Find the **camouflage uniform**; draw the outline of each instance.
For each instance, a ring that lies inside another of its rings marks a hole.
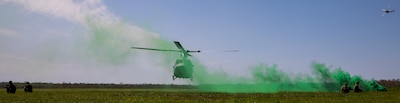
[[[32,85],[28,82],[25,83],[28,84],[24,87],[24,91],[27,92],[33,92],[33,90]]]
[[[340,91],[341,89],[340,93],[346,94],[344,93],[350,93],[348,92],[352,89],[350,88],[349,88],[347,83],[343,83],[345,84],[341,87]]]
[[[354,92],[362,92],[362,91],[359,86],[359,83],[358,80],[354,86]]]
[[[9,81],[9,86],[7,88],[7,93],[15,93],[16,91],[16,86],[11,82],[13,81]]]

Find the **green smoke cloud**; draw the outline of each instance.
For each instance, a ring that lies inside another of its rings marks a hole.
[[[285,72],[278,69],[276,65],[269,66],[265,64],[261,64],[254,66],[248,68],[251,70],[251,78],[240,77],[236,77],[230,76],[223,72],[217,72],[211,73],[207,72],[206,68],[200,64],[200,66],[195,67],[195,76],[194,74],[195,81],[199,86],[200,90],[210,92],[218,92],[241,93],[252,93],[256,92],[261,93],[270,93],[284,91],[306,92],[327,91],[338,91],[343,83],[347,82],[350,86],[355,84],[355,82],[359,81],[361,86],[364,90],[370,90],[372,89],[369,84],[371,82],[361,78],[361,76],[352,76],[347,72],[344,71],[340,68],[332,68],[325,65],[325,64],[313,62],[311,65],[312,69],[312,75],[298,75],[292,76]]]

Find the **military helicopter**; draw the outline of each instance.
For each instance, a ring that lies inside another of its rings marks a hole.
[[[177,41],[173,41],[176,46],[177,46],[178,50],[159,49],[153,48],[134,47],[130,47],[133,49],[151,50],[156,51],[173,52],[180,52],[181,54],[181,58],[177,60],[176,61],[173,67],[174,69],[174,73],[172,77],[174,81],[177,78],[181,78],[185,79],[187,78],[191,80],[192,82],[193,78],[193,74],[192,76],[193,70],[193,66],[192,62],[188,59],[188,56],[193,56],[188,53],[197,53],[201,52],[200,50],[194,51],[189,50],[185,50],[180,43],[180,42]],[[222,51],[225,52],[236,52],[239,50],[229,50],[227,51]]]
[[[382,9],[383,12],[385,12],[381,15],[384,16],[384,15],[392,12],[396,12],[395,11],[394,9],[389,9],[391,5],[392,4],[388,4],[388,7],[386,9]]]
[[[192,62],[188,59],[188,56],[193,56],[188,53],[198,53],[202,52],[200,50],[194,51],[189,50],[185,50],[181,44],[177,41],[173,41],[176,46],[177,46],[178,50],[160,49],[153,48],[135,47],[130,47],[133,49],[151,50],[156,51],[173,52],[177,52],[181,53],[181,58],[177,60],[176,61],[173,67],[174,69],[174,74],[172,75],[172,79],[174,80],[178,78],[189,79],[192,81],[193,79],[193,74],[192,76],[193,70],[193,66]],[[228,50],[226,51],[222,51],[225,52],[238,52],[238,50]]]

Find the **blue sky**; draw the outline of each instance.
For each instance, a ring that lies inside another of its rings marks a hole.
[[[199,1],[177,0],[166,1],[154,0],[129,0],[108,1],[89,3],[89,10],[98,10],[91,8],[107,8],[101,13],[115,17],[131,25],[159,35],[163,38],[172,41],[176,40],[181,42],[186,49],[203,50],[240,50],[240,52],[232,53],[208,53],[194,54],[198,59],[208,66],[221,69],[230,74],[245,76],[249,71],[247,67],[261,63],[272,65],[277,64],[278,68],[291,74],[304,73],[310,73],[310,66],[313,61],[324,63],[335,67],[339,67],[353,75],[360,75],[366,78],[386,79],[399,78],[400,50],[399,20],[400,13],[396,12],[382,16],[382,9],[391,3],[391,9],[399,9],[400,1],[380,0],[340,0],[330,1],[308,0],[303,1],[287,0],[256,0],[252,1],[230,0],[205,0]],[[45,9],[46,6],[20,6],[31,4],[22,2],[15,3],[5,0],[0,0],[0,29],[4,32],[0,32],[0,47],[6,49],[0,50],[1,56],[0,60],[15,63],[21,63],[26,66],[46,67],[45,71],[61,72],[65,71],[74,72],[80,76],[91,74],[92,70],[86,70],[76,69],[69,71],[68,67],[89,68],[97,68],[95,66],[74,62],[76,58],[69,58],[71,49],[75,49],[76,43],[87,36],[78,34],[87,34],[86,23],[80,24],[82,19],[72,19],[74,13],[58,13]],[[152,70],[127,70],[132,64],[124,64],[123,66],[114,67],[121,71],[109,75],[111,79],[90,81],[97,76],[84,77],[90,82],[125,82],[140,83],[148,81],[152,83],[170,83],[171,81],[159,81],[163,76],[137,80],[120,79],[130,76],[125,72],[133,72],[137,74],[145,74],[155,72],[168,75],[168,71]],[[39,81],[71,81],[86,82],[78,80],[70,75],[65,75],[61,78],[49,79],[43,78],[54,78],[52,74],[30,80]],[[12,58],[30,58],[29,60],[43,61],[40,55],[55,56],[54,58],[46,59],[51,61],[55,58],[57,62],[26,63],[20,59],[8,60]],[[23,67],[6,65],[1,68],[7,70],[14,68],[12,73],[21,73]],[[67,1],[72,4],[53,8],[74,8],[80,1]],[[154,67],[150,60],[138,67]],[[103,69],[95,72],[99,75],[115,70]],[[22,81],[29,77],[36,77],[35,73],[28,76],[15,79]],[[36,53],[26,53],[27,49]],[[65,61],[69,64],[58,64]],[[65,4],[56,2],[51,4]],[[50,68],[64,68],[55,70]],[[87,6],[83,4],[76,7]],[[57,49],[50,48],[46,47],[57,47]],[[13,78],[7,78],[4,82]]]
[[[123,1],[106,1],[110,8],[110,10],[126,19],[152,31],[156,32],[172,40],[178,40],[183,42],[183,46],[202,49],[236,49],[241,50],[240,53],[228,54],[221,54],[230,59],[234,59],[234,62],[245,62],[248,64],[255,64],[260,62],[264,62],[270,64],[276,64],[283,69],[306,72],[308,71],[308,67],[312,61],[322,62],[327,64],[341,67],[353,74],[359,74],[367,77],[386,78],[397,78],[395,72],[399,72],[396,65],[400,62],[399,55],[400,50],[399,43],[400,35],[398,35],[399,29],[395,29],[399,26],[399,20],[394,19],[400,15],[395,13],[383,16],[381,9],[386,7],[390,2],[392,9],[397,9],[396,1],[353,0],[321,1],[310,0],[304,1],[275,1],[271,0],[263,1],[242,1],[238,0],[230,1],[215,1],[211,0],[207,1],[187,1],[183,0],[167,1],[162,2],[158,1],[145,0],[143,1],[133,1],[129,2]],[[200,57],[209,54],[201,54]],[[238,64],[233,63],[227,65]],[[219,61],[218,56],[215,56]]]

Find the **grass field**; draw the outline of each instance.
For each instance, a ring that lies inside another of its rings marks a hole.
[[[371,103],[400,103],[400,88],[389,88],[389,91],[385,92],[379,92],[373,91],[358,93],[340,94],[337,92],[290,92],[268,93],[223,93],[201,92],[191,89],[34,89],[34,93],[24,93],[22,89],[18,89],[16,94],[7,94],[5,89],[0,90],[0,102],[5,102],[9,103],[16,102],[34,102],[32,103],[43,102],[47,103],[62,102],[68,103],[73,102],[98,103],[109,102],[121,102],[125,103],[136,102],[155,102],[159,103],[172,102],[176,103],[187,102],[193,103],[202,102],[210,102],[214,103],[223,102],[255,103],[253,102],[264,103],[297,102],[319,103],[336,102]]]

